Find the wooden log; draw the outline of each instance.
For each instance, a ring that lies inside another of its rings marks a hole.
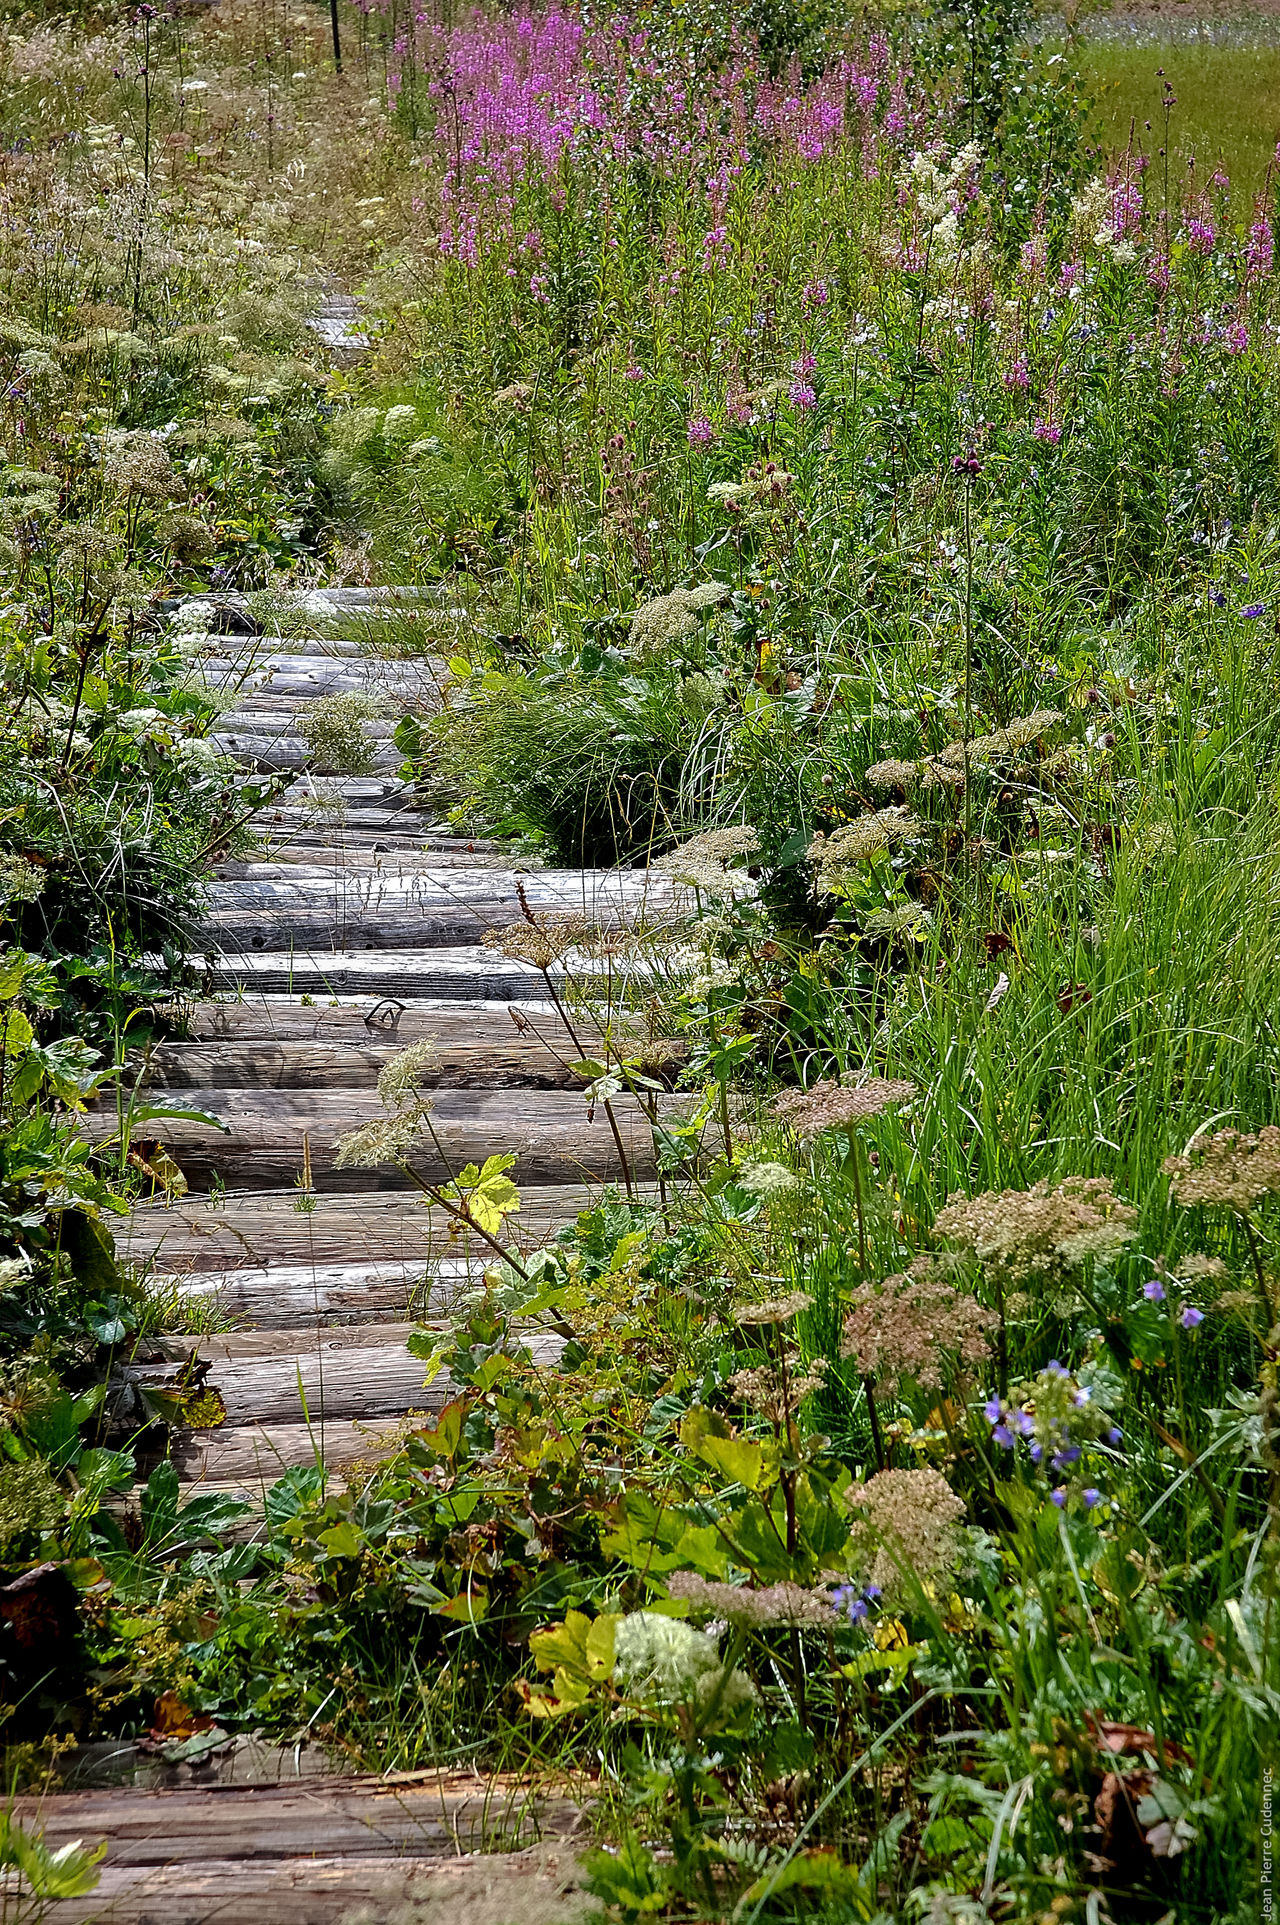
[[[335,873],[348,872],[357,888],[370,876],[409,877],[429,871],[468,873],[489,869],[510,870],[510,853],[476,853],[461,849],[443,849],[431,839],[423,839],[399,850],[376,842],[371,846],[301,848],[286,842],[278,847],[264,845],[261,857],[229,858],[215,862],[211,872],[214,880],[287,881],[296,879],[333,884]],[[530,864],[528,873],[537,873],[536,865]]]
[[[466,1253],[443,1211],[428,1211],[415,1193],[402,1191],[330,1193],[302,1200],[294,1187],[274,1191],[234,1192],[212,1196],[197,1193],[174,1203],[138,1203],[115,1233],[121,1259],[172,1276],[195,1276],[242,1267],[337,1265],[354,1261],[401,1266],[408,1277],[420,1277],[431,1262]],[[551,1186],[521,1186],[520,1209],[506,1220],[510,1237],[521,1249],[532,1250],[551,1240],[562,1227],[601,1199],[599,1188],[569,1183]]]
[[[506,1777],[487,1784],[470,1773],[400,1773],[384,1779],[348,1777],[249,1787],[224,1784],[170,1790],[125,1788],[14,1798],[11,1808],[18,1821],[40,1826],[51,1850],[76,1840],[108,1842],[108,1867],[194,1866],[212,1861],[267,1862],[313,1854],[346,1859],[383,1859],[398,1852],[441,1858],[530,1835],[571,1835],[580,1822],[580,1809],[565,1796],[538,1796],[530,1786]]]
[[[574,1850],[566,1845],[554,1854],[543,1849],[521,1855],[427,1859],[419,1855],[305,1856],[252,1861],[205,1859],[197,1866],[107,1866],[91,1899],[57,1901],[38,1909],[42,1925],[261,1925],[348,1925],[354,1920],[413,1919],[416,1925],[468,1925],[481,1920],[520,1921],[520,1925],[576,1925],[591,1908],[573,1879]]]
[[[223,1745],[192,1760],[168,1760],[161,1754],[143,1750],[131,1739],[89,1741],[61,1754],[56,1761],[57,1789],[68,1793],[115,1788],[191,1788],[231,1784],[243,1787],[350,1777],[350,1763],[310,1742],[274,1744],[255,1735],[241,1733],[229,1737]]]
[[[541,972],[528,963],[507,959],[482,945],[455,945],[432,950],[404,949],[340,950],[322,953],[274,951],[225,953],[212,959],[212,986],[238,994],[258,993],[304,995],[340,1000],[356,996],[392,997],[404,1000],[438,999],[522,1004],[547,1000],[547,987]],[[573,969],[575,980],[598,978],[604,991],[608,967],[604,960],[587,959]],[[613,972],[615,994],[621,1001],[624,987],[616,967]],[[555,967],[552,978],[565,981],[564,967]]]
[[[480,1281],[492,1253],[473,1239],[471,1256],[351,1262],[254,1265],[241,1264],[171,1276],[161,1272],[161,1282],[173,1284],[175,1305],[185,1307],[192,1323],[213,1308],[220,1316],[251,1326],[254,1330],[293,1333],[312,1328],[367,1330],[372,1324],[384,1329],[383,1319],[436,1318],[450,1314],[464,1289]]]
[[[380,1072],[399,1052],[403,1043],[378,1046],[341,1042],[315,1043],[244,1040],[217,1044],[167,1043],[156,1045],[145,1055],[144,1082],[150,1089],[235,1088],[322,1089],[374,1087]],[[513,1029],[499,1030],[492,1042],[478,1039],[474,1022],[467,1040],[438,1045],[435,1064],[421,1075],[421,1086],[428,1088],[581,1088],[584,1082],[567,1065],[577,1054],[565,1033],[556,1027],[562,1046],[558,1057],[534,1039],[523,1040]]]
[[[217,726],[220,732],[239,732],[271,736],[281,736],[298,733],[294,725],[299,712],[298,707],[272,709],[246,705],[224,712],[218,717]],[[389,740],[397,724],[397,717],[361,717],[359,724],[360,733],[369,741]]]
[[[315,768],[322,773],[332,772],[334,765],[319,754],[314,753],[308,741],[297,735],[253,735],[243,732],[218,729],[210,734],[209,741],[220,754],[233,758],[249,768],[267,772],[279,772]],[[397,749],[373,749],[367,758],[370,768],[395,769],[403,763],[403,757]]]
[[[305,1041],[398,1047],[426,1036],[436,1039],[443,1061],[448,1051],[469,1047],[479,1030],[494,1051],[526,1038],[536,1044],[529,1023],[555,1048],[571,1042],[549,1004],[521,1003],[517,1008],[502,1002],[446,1002],[432,999],[400,1000],[370,998],[359,1002],[307,1001],[300,997],[251,995],[242,1000],[205,1002],[191,1006],[186,1019],[194,1044],[242,1040]],[[584,1034],[589,1042],[595,1033],[587,1023]],[[208,1078],[211,1087],[220,1079]]]
[[[328,876],[283,880],[234,879],[207,884],[202,927],[225,950],[268,949],[439,948],[482,942],[485,933],[524,920],[522,901],[538,915],[586,915],[594,925],[615,929],[673,912],[673,891],[643,874],[549,871],[522,874],[497,868],[465,873],[427,870],[417,874],[335,872]]]
[[[341,1474],[355,1464],[379,1463],[395,1453],[412,1424],[407,1413],[398,1422],[387,1418],[364,1422],[336,1419],[322,1424],[297,1421],[227,1426],[219,1430],[173,1434],[169,1455],[183,1483],[199,1485],[209,1482],[249,1497],[271,1487],[290,1469],[312,1465]],[[422,1393],[421,1416],[425,1419],[443,1407],[434,1388]]]
[[[183,1475],[227,1479],[245,1475],[246,1450],[258,1461],[263,1450],[295,1464],[353,1462],[352,1456],[330,1457],[329,1437],[335,1434],[339,1453],[354,1447],[355,1458],[371,1455],[363,1427],[413,1412],[439,1411],[457,1393],[453,1381],[443,1371],[426,1387],[424,1364],[406,1349],[410,1325],[364,1327],[350,1333],[321,1331],[308,1340],[296,1331],[274,1333],[284,1345],[265,1355],[215,1356],[207,1381],[221,1393],[227,1408],[227,1422],[216,1430],[174,1434],[171,1455]],[[564,1346],[558,1337],[535,1335],[528,1341],[537,1366],[552,1370]],[[201,1354],[237,1348],[235,1344],[201,1343]],[[343,1341],[351,1334],[360,1342]]]
[[[226,1121],[226,1133],[180,1119],[144,1123],[138,1134],[162,1141],[194,1189],[218,1183],[248,1188],[280,1188],[300,1176],[308,1152],[314,1187],[328,1191],[411,1187],[408,1178],[391,1161],[375,1169],[335,1166],[335,1144],[340,1137],[360,1125],[385,1119],[375,1093],[364,1091],[223,1090],[201,1089],[190,1093],[190,1104]],[[615,1182],[624,1175],[613,1133],[600,1106],[591,1119],[581,1099],[567,1092],[535,1090],[518,1092],[446,1089],[436,1094],[429,1125],[420,1131],[411,1152],[412,1166],[426,1182],[447,1183],[460,1168],[499,1152],[518,1156],[517,1176],[530,1183]],[[655,1172],[652,1133],[648,1119],[630,1099],[619,1098],[613,1108],[632,1174],[647,1177]],[[86,1117],[86,1134],[99,1140],[116,1135],[116,1114],[104,1111]]]

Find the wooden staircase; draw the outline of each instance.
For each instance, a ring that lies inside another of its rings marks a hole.
[[[202,673],[228,704],[217,738],[250,768],[294,771],[295,780],[255,818],[253,856],[224,864],[209,884],[207,924],[215,997],[194,1010],[188,1038],[151,1049],[144,1084],[222,1119],[226,1133],[195,1123],[153,1124],[190,1185],[182,1199],[139,1204],[118,1241],[125,1259],[225,1313],[228,1332],[191,1342],[227,1406],[221,1427],[176,1434],[171,1453],[186,1484],[234,1490],[257,1502],[287,1467],[318,1464],[333,1475],[392,1446],[413,1414],[436,1410],[451,1393],[447,1377],[427,1388],[405,1341],[415,1322],[445,1324],[460,1290],[478,1281],[492,1252],[459,1240],[395,1167],[339,1168],[336,1139],[380,1114],[377,1074],[401,1047],[435,1037],[431,1127],[414,1166],[435,1183],[498,1151],[518,1155],[519,1240],[527,1251],[548,1239],[623,1173],[613,1132],[600,1108],[590,1115],[568,1063],[577,1055],[536,968],[484,945],[484,935],[534,911],[572,911],[606,924],[671,898],[665,878],[539,869],[493,845],[436,829],[399,776],[383,724],[368,722],[373,773],[337,777],[309,760],[306,705],[333,693],[375,694],[389,711],[436,704],[442,664],[358,653],[350,642],[217,637]],[[52,1839],[108,1837],[105,1883],[73,1916],[124,1925],[324,1924],[362,1906],[361,1919],[387,1919],[411,1897],[413,1919],[465,1921],[472,1895],[502,1870],[497,1860],[459,1855],[519,1835],[569,1835],[582,1815],[563,1800],[522,1801],[518,1828],[508,1822],[515,1791],[502,1792],[503,1823],[479,1824],[484,1787],[438,1773],[405,1782],[190,1784],[175,1789],[66,1792],[44,1801],[38,1815]],[[510,1857],[511,1911],[483,1910],[483,1918],[558,1925],[574,1916],[570,1850],[547,1871],[543,1858]],[[652,1127],[625,1099],[614,1106],[633,1177],[654,1175]],[[559,1342],[550,1332],[531,1341],[551,1364]],[[362,614],[377,612],[376,595],[359,590]],[[47,1914],[58,1925],[73,1925],[66,1907]]]

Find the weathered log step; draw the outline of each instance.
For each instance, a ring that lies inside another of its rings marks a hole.
[[[367,996],[509,1003],[540,1002],[548,997],[543,973],[524,961],[508,959],[482,945],[461,945],[431,949],[370,948],[366,950],[233,952],[215,956],[212,965],[212,987],[240,994],[260,993],[302,995],[338,1000]],[[599,957],[573,960],[572,976],[578,981],[599,980],[602,992],[609,979],[609,964]],[[616,962],[611,976],[615,996],[620,997],[624,986]],[[554,982],[563,983],[568,973],[561,964],[551,970]]]
[[[190,1308],[215,1306],[220,1316],[248,1326],[254,1331],[284,1332],[295,1346],[306,1329],[366,1328],[413,1316],[428,1319],[451,1315],[465,1292],[480,1285],[493,1252],[474,1238],[475,1257],[454,1257],[332,1263],[269,1264],[193,1272],[157,1280],[175,1284],[179,1301]]]
[[[389,805],[393,801],[399,801],[404,807],[418,809],[417,792],[414,785],[398,777],[363,776],[320,777],[309,775],[289,785],[281,792],[281,803],[299,803],[321,795],[331,799],[340,798],[351,806]],[[440,833],[446,833],[444,825],[435,824]]]
[[[376,1464],[395,1454],[414,1425],[413,1418],[428,1419],[447,1402],[438,1382],[423,1393],[416,1410],[389,1417],[354,1420],[251,1422],[208,1431],[172,1432],[169,1454],[181,1481],[188,1484],[213,1484],[253,1499],[279,1480],[288,1470],[311,1465],[340,1475],[358,1464]]]
[[[406,698],[427,709],[439,707],[441,686],[448,676],[446,664],[428,657],[410,658],[305,656],[267,648],[244,656],[215,655],[202,658],[196,666],[205,684],[225,697],[233,690],[291,695],[300,701],[335,694],[360,694],[381,699]]]
[[[330,1423],[358,1424],[440,1410],[457,1394],[457,1387],[443,1371],[426,1387],[426,1365],[407,1351],[408,1325],[395,1327],[397,1341],[380,1341],[389,1326],[363,1326],[358,1334],[369,1341],[339,1345],[329,1341],[329,1333],[300,1349],[298,1333],[289,1333],[289,1348],[272,1354],[219,1359],[210,1369],[208,1381],[220,1391],[227,1408],[227,1423],[214,1433],[191,1433],[191,1447],[202,1451],[216,1443],[225,1444],[236,1427],[270,1431],[277,1427],[310,1429],[311,1435],[297,1463],[329,1460],[324,1437]],[[527,1343],[538,1370],[552,1370],[564,1346],[561,1338],[534,1334]]]
[[[302,1199],[295,1187],[282,1187],[274,1191],[234,1192],[214,1197],[196,1194],[174,1203],[139,1203],[115,1233],[120,1257],[134,1266],[152,1265],[165,1275],[206,1276],[240,1266],[323,1265],[362,1262],[400,1264],[411,1279],[419,1278],[431,1262],[466,1252],[444,1211],[428,1211],[415,1193],[400,1191],[330,1193]],[[527,1251],[551,1241],[560,1229],[600,1201],[600,1188],[583,1184],[521,1185],[519,1211],[505,1220],[510,1239]],[[472,1247],[488,1255],[476,1239]]]
[[[234,732],[273,737],[303,739],[295,724],[300,711],[297,707],[286,709],[271,709],[245,706],[226,711],[217,718],[217,730],[221,733]],[[356,725],[363,736],[372,741],[388,740],[397,725],[398,717],[389,715],[380,717],[361,717]]]
[[[437,1040],[442,1052],[469,1047],[479,1031],[488,1046],[501,1049],[509,1039],[536,1042],[530,1023],[552,1048],[568,1040],[550,1004],[521,1003],[517,1010],[504,1002],[447,1002],[436,1000],[367,999],[359,1002],[331,1000],[320,1003],[302,997],[250,995],[242,1000],[221,1000],[192,1005],[186,1020],[195,1044],[224,1040],[345,1042],[361,1045],[403,1045],[429,1035]],[[585,1024],[577,1036],[589,1039],[595,1032]],[[220,1079],[211,1076],[209,1086],[216,1086]]]
[[[375,1092],[364,1090],[233,1090],[204,1088],[190,1092],[190,1104],[226,1121],[226,1133],[181,1119],[143,1124],[138,1134],[163,1141],[194,1189],[220,1183],[250,1188],[279,1188],[298,1178],[309,1161],[314,1187],[327,1191],[410,1187],[410,1181],[390,1156],[375,1168],[335,1167],[336,1141],[357,1126],[387,1121]],[[461,1167],[500,1152],[518,1156],[517,1178],[530,1183],[616,1182],[625,1176],[614,1137],[602,1107],[591,1118],[581,1098],[569,1092],[444,1089],[434,1096],[432,1114],[414,1139],[411,1166],[427,1183],[448,1183]],[[630,1098],[615,1098],[614,1113],[632,1174],[649,1177],[655,1168],[650,1120]],[[103,1110],[86,1117],[86,1133],[98,1139],[116,1134],[116,1112]],[[676,1099],[665,1099],[664,1107],[671,1112]]]
[[[414,1852],[354,1857],[327,1855],[288,1856],[269,1860],[206,1859],[195,1869],[180,1863],[137,1867],[108,1864],[91,1899],[60,1900],[38,1908],[41,1925],[265,1925],[387,1925],[412,1919],[416,1925],[471,1925],[472,1920],[519,1921],[521,1925],[577,1925],[591,1908],[575,1877],[575,1850],[566,1845],[511,1854],[425,1858]]]
[[[388,1044],[250,1039],[212,1043],[182,1042],[156,1044],[145,1055],[144,1082],[151,1089],[371,1089],[382,1070],[411,1039],[406,1030],[401,1041]],[[521,1036],[509,1023],[490,1039],[478,1032],[474,1019],[463,1034],[438,1044],[435,1060],[419,1078],[424,1088],[513,1088],[578,1089],[584,1082],[568,1066],[580,1053],[559,1023],[554,1025],[555,1050],[531,1035]],[[538,1022],[543,1037],[548,1037],[549,1023]]]
[[[331,844],[317,849],[299,849],[287,843],[263,857],[233,858],[218,862],[212,872],[215,880],[280,881],[333,886],[343,871],[350,871],[356,890],[367,889],[370,878],[381,876],[409,878],[436,870],[449,874],[512,869],[512,858],[508,850],[489,854],[468,852],[464,846],[457,849],[441,848],[433,839],[404,849],[335,847]],[[520,873],[537,874],[541,865],[532,858]]]
[[[338,765],[314,751],[304,738],[294,735],[254,735],[216,730],[208,738],[214,750],[254,771],[284,772],[314,768],[323,773],[337,772]],[[395,770],[403,765],[403,755],[393,747],[378,747],[370,744],[366,765],[373,769]]]
[[[367,1421],[425,1408],[424,1365],[408,1352],[407,1341],[414,1324],[397,1322],[339,1330],[307,1329],[204,1338],[192,1347],[210,1367],[206,1381],[220,1392],[226,1408],[225,1429],[254,1424],[318,1424],[330,1420]],[[142,1384],[170,1382],[174,1367],[131,1363],[123,1373]]]
[[[673,891],[643,874],[610,875],[604,872],[543,871],[526,874],[491,868],[475,873],[427,870],[413,875],[374,873],[361,877],[344,873],[286,880],[231,879],[207,884],[201,929],[222,951],[265,950],[434,949],[481,943],[486,933],[525,920],[525,906],[540,915],[585,917],[604,928],[617,929],[674,909]]]
[[[50,1850],[75,1842],[108,1840],[107,1867],[193,1867],[215,1861],[267,1864],[307,1856],[383,1859],[398,1853],[429,1860],[541,1836],[571,1834],[581,1822],[580,1810],[564,1796],[537,1797],[529,1786],[509,1778],[486,1781],[460,1773],[399,1773],[385,1779],[344,1777],[248,1787],[224,1784],[170,1790],[123,1788],[14,1799],[11,1809],[18,1821],[40,1827]],[[87,1917],[81,1900],[80,1925]]]

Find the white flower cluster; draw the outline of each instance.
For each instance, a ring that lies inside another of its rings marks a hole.
[[[678,588],[637,608],[632,617],[629,635],[630,648],[642,660],[659,656],[666,648],[695,634],[704,611],[717,605],[729,595],[728,585],[712,581],[691,589]]]

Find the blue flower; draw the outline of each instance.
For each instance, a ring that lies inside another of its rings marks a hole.
[[[1118,1447],[1122,1441],[1123,1434],[1121,1428],[1117,1426],[1113,1426],[1107,1433],[1107,1442],[1114,1447]]]
[[[1162,1283],[1157,1279],[1152,1279],[1144,1285],[1143,1295],[1148,1301],[1163,1302],[1166,1294]]]
[[[1085,1507],[1091,1509],[1101,1501],[1101,1493],[1096,1487],[1086,1487],[1081,1494]]]
[[[1259,618],[1265,614],[1265,604],[1255,603],[1245,607],[1240,611],[1242,618],[1251,620]]]
[[[1003,1415],[1003,1408],[999,1395],[993,1395],[984,1407],[984,1414],[989,1424],[996,1425],[1000,1423]]]
[[[1188,1305],[1183,1308],[1181,1315],[1181,1321],[1183,1328],[1189,1330],[1194,1328],[1203,1321],[1204,1313],[1194,1306]]]
[[[1054,1490],[1051,1494],[1051,1501],[1058,1509],[1064,1509],[1067,1501],[1067,1493],[1065,1489],[1060,1488]]]
[[[1015,1444],[1015,1437],[1006,1424],[1000,1423],[995,1426],[992,1432],[993,1440],[1006,1449],[1012,1449]]]

